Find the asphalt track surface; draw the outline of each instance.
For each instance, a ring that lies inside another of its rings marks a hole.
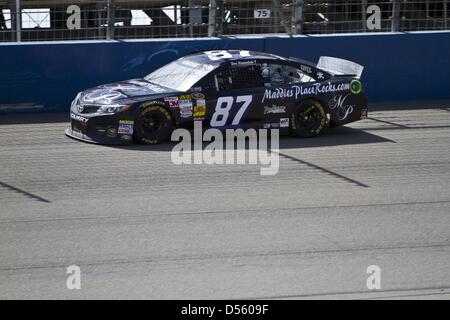
[[[372,112],[369,119],[328,131],[320,137],[309,139],[282,138],[280,142],[280,170],[276,176],[260,176],[260,165],[173,165],[169,153],[173,145],[157,146],[107,147],[78,142],[63,135],[67,123],[58,116],[0,116],[0,290],[0,298],[75,299],[95,298],[196,299],[272,298],[276,299],[381,298],[450,298],[450,103],[444,102],[430,107],[425,103],[409,110],[388,109]],[[81,269],[81,290],[68,290],[66,268],[77,264]],[[369,290],[366,286],[368,265],[381,267],[381,290]]]

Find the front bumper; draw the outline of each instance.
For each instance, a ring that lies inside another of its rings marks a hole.
[[[132,143],[130,142],[125,141],[114,139],[116,140],[112,141],[109,139],[93,139],[88,136],[77,131],[73,130],[70,127],[65,129],[65,133],[68,137],[85,142],[90,143],[96,144],[111,145],[127,145]]]
[[[80,114],[71,113],[70,127],[65,130],[65,134],[70,137],[79,140],[91,143],[115,145],[125,145],[132,144],[133,142],[134,121],[125,119],[124,115],[118,114],[114,115],[88,116]]]

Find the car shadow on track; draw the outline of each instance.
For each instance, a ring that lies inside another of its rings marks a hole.
[[[301,148],[324,147],[329,146],[352,145],[360,144],[381,143],[386,142],[395,143],[395,141],[358,129],[347,127],[337,127],[339,128],[328,129],[319,136],[312,138],[297,138],[289,136],[281,136],[279,142],[279,149],[281,150],[288,149]],[[168,142],[160,145],[144,145],[138,144],[122,146],[117,146],[111,145],[105,147],[116,148],[125,150],[144,151],[172,151],[173,149],[179,142]],[[210,144],[209,142],[203,142],[203,149]]]

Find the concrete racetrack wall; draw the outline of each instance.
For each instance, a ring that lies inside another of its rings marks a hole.
[[[28,43],[10,43],[0,44],[0,113],[23,112],[51,112],[68,111],[71,101],[78,91],[100,84],[144,76],[159,67],[177,58],[192,52],[216,49],[248,49],[269,52],[288,57],[295,57],[317,62],[321,55],[334,56],[354,61],[366,67],[362,77],[366,92],[372,102],[411,100],[446,99],[450,98],[449,82],[450,70],[450,32],[423,32],[418,33],[329,35],[289,37],[283,36],[210,38],[206,39],[104,41]]]

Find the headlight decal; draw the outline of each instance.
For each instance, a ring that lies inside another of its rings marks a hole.
[[[129,110],[131,107],[131,105],[103,105],[105,106],[101,106],[98,110],[98,113],[108,114],[112,114]]]

